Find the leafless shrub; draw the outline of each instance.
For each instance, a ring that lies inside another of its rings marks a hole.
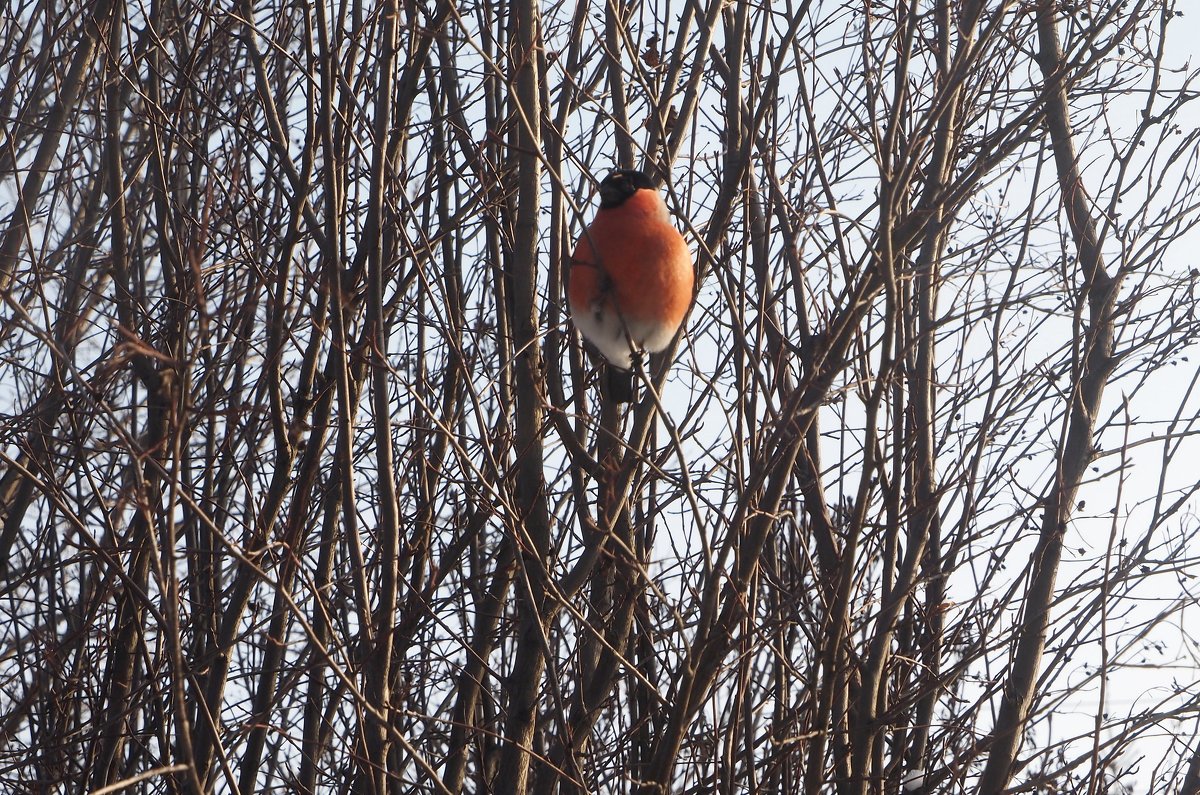
[[[0,20],[0,293],[0,599],[0,780],[5,791],[298,792],[1200,792],[1195,474],[1197,415],[1197,95],[1180,5],[1158,1],[706,4],[123,3],[10,6]],[[614,165],[642,167],[663,179],[668,202],[697,248],[698,300],[677,349],[648,363],[642,401],[623,416],[596,397],[593,363],[564,315],[563,261],[593,210],[594,180]]]

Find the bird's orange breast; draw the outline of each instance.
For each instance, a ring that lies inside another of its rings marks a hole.
[[[694,284],[694,271],[690,252],[684,238],[672,224],[661,198],[654,190],[642,189],[616,208],[599,210],[594,221],[578,242],[573,255],[569,289],[569,297],[573,314],[603,305],[610,311],[615,309],[630,327],[635,344],[653,351],[665,347],[680,325],[691,303]]]

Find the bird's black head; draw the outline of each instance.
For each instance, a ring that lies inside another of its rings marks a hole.
[[[617,169],[610,173],[600,184],[599,189],[601,201],[599,206],[603,209],[611,209],[619,206],[640,189],[654,189],[654,185],[650,178],[642,171],[630,169]]]

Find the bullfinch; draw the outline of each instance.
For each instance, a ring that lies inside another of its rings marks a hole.
[[[570,262],[568,300],[573,323],[608,362],[608,395],[618,402],[631,402],[633,395],[632,361],[639,351],[658,352],[667,347],[678,330],[693,300],[694,266],[686,241],[673,224],[665,204],[649,177],[639,170],[614,170],[599,184],[600,206],[593,222],[578,240]]]

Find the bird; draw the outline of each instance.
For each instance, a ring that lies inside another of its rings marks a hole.
[[[642,351],[659,352],[670,344],[692,305],[695,276],[692,256],[686,240],[673,223],[663,198],[648,175],[636,169],[614,169],[599,184],[600,203],[594,219],[578,240],[571,257],[568,279],[568,305],[574,325],[608,363],[607,394],[619,404],[633,401],[633,361]]]

